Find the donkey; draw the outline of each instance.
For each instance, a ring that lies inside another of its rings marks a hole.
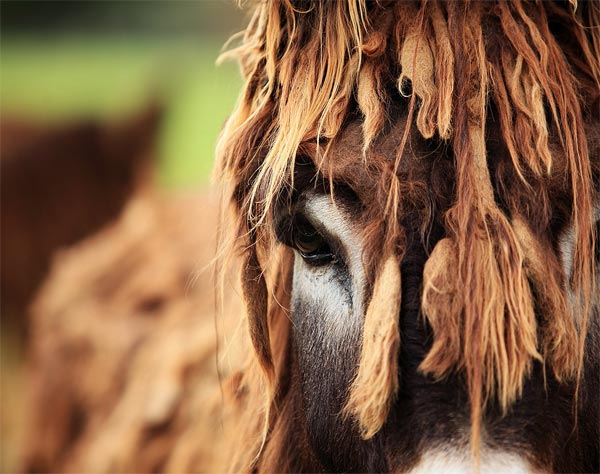
[[[262,472],[437,472],[447,468],[454,472],[599,472],[600,339],[597,234],[599,225],[600,147],[600,6],[599,2],[455,1],[321,1],[267,0],[256,4],[248,28],[236,39],[240,42],[223,56],[238,58],[246,86],[219,139],[217,167],[229,213],[222,217],[230,226],[225,246],[235,247],[243,260],[241,276],[254,359],[233,385],[241,415],[232,469]]]

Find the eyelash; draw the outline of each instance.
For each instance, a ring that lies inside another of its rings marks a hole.
[[[314,266],[321,266],[335,262],[337,258],[326,238],[316,229],[304,215],[300,213],[295,213],[291,218],[289,229],[289,236],[286,243],[297,251],[307,264]]]

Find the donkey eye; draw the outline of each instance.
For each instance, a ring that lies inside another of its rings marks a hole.
[[[331,262],[335,260],[335,255],[332,251],[327,241],[302,214],[296,214],[293,218],[290,241],[290,245],[297,250],[305,261],[311,265],[320,266]]]

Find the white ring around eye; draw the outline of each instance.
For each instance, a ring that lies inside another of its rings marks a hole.
[[[293,298],[301,298],[322,308],[326,325],[333,336],[343,337],[357,331],[362,322],[366,282],[366,277],[362,261],[362,244],[358,237],[360,234],[358,224],[353,221],[353,214],[344,209],[341,204],[332,202],[331,196],[310,191],[303,196],[299,209],[317,229],[321,228],[339,244],[344,255],[345,266],[334,265],[312,266],[298,255],[295,259],[294,269]],[[341,278],[340,272],[346,272],[349,278]]]

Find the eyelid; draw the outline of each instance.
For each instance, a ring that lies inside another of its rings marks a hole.
[[[324,198],[329,199],[329,196],[321,195],[315,196],[307,196],[300,199],[294,208],[292,215],[299,213],[308,221],[323,238],[330,247],[331,253],[335,255],[338,262],[345,264],[347,260],[347,250],[340,236],[328,227],[322,215],[316,212],[314,205],[316,200],[320,198]]]
[[[331,242],[341,245],[340,238],[337,234],[331,227],[326,224],[326,210],[321,210],[322,212],[315,208],[315,202],[324,198],[329,200],[329,196],[321,195],[316,196],[308,196],[299,200],[293,210],[293,214],[302,214],[307,221],[326,239]]]
[[[348,194],[348,202],[342,197],[338,199],[333,204],[330,194],[309,189],[302,192],[293,204],[279,208],[274,220],[276,237],[281,243],[293,247],[289,239],[292,228],[294,215],[301,213],[307,220],[321,235],[327,242],[331,249],[341,263],[348,264],[351,258],[349,254],[350,245],[357,243],[351,226],[352,216],[361,210],[354,205],[357,200],[353,194]],[[345,243],[346,238],[351,240]]]

